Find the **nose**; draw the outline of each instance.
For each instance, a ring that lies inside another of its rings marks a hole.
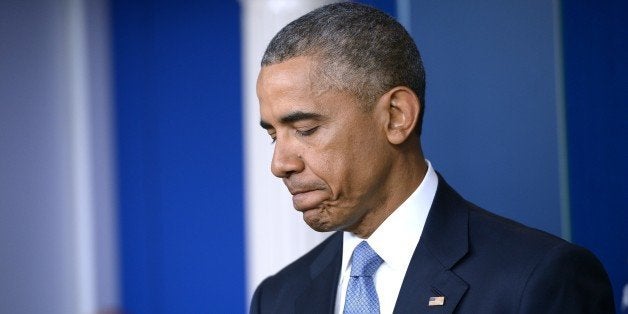
[[[286,178],[295,173],[303,171],[304,167],[304,163],[302,159],[296,151],[296,147],[291,143],[289,139],[285,142],[278,139],[275,143],[272,161],[271,164],[271,172],[277,177],[282,178]]]

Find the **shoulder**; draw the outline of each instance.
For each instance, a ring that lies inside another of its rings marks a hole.
[[[444,246],[457,248],[466,254],[463,260],[478,260],[483,263],[479,264],[490,266],[495,262],[497,267],[501,263],[513,266],[520,266],[528,263],[533,259],[538,258],[553,247],[564,245],[571,246],[568,242],[544,231],[535,229],[485,210],[466,200],[447,184],[445,180],[439,176],[439,186],[424,231],[430,241],[429,245],[431,250],[435,251]],[[452,244],[451,239],[455,239],[456,245]],[[446,252],[439,252],[440,255],[446,255]]]
[[[439,177],[439,188],[435,200],[436,204],[431,222],[436,224],[429,227],[430,252],[435,252],[440,256],[447,256],[441,247],[456,248],[464,247],[460,254],[460,258],[449,269],[466,283],[469,288],[460,306],[461,312],[508,312],[531,313],[555,313],[586,312],[605,313],[613,311],[613,301],[610,281],[601,263],[590,251],[543,231],[535,229],[485,210],[465,200]],[[455,245],[451,241],[458,241]]]
[[[496,260],[494,266],[500,266],[504,269],[509,269],[513,271],[515,267],[519,267],[521,272],[538,272],[540,267],[553,261],[569,262],[575,265],[594,265],[598,268],[603,268],[597,259],[590,251],[544,231],[535,229],[501,216],[492,213],[469,203],[469,258],[475,258],[484,259],[484,257]]]
[[[316,261],[323,257],[327,257],[331,258],[336,254],[340,254],[342,247],[342,232],[336,232],[305,254],[279,271],[279,272],[265,280],[265,284],[269,286],[292,286],[302,284],[304,280],[310,278],[312,272],[316,272]]]
[[[608,276],[599,260],[589,251],[581,247],[566,242],[557,244],[543,254],[535,264],[526,281],[522,290],[519,308],[520,313],[536,313],[543,312],[554,313],[579,311],[589,313],[612,313],[614,309],[612,290]]]
[[[518,308],[520,313],[561,313],[575,311],[602,313],[612,313],[614,307],[610,282],[608,276],[599,260],[588,250],[546,232],[532,228],[506,218],[496,215],[469,203],[469,252],[458,270],[472,281],[471,287],[500,290],[493,295],[506,301],[508,294],[512,297],[509,308]]]
[[[432,210],[433,218],[430,222],[436,223],[439,228],[429,230],[436,232],[460,233],[460,228],[465,231],[457,237],[460,241],[464,238],[468,238],[468,256],[485,256],[491,258],[495,255],[502,255],[501,259],[505,261],[512,260],[519,261],[524,264],[535,258],[539,259],[555,247],[574,249],[578,247],[552,234],[526,226],[510,219],[492,213],[468,201],[458,194],[443,178],[439,175],[439,185]]]
[[[474,248],[479,249],[484,249],[505,250],[509,252],[519,252],[529,254],[529,251],[543,252],[547,251],[556,246],[575,246],[564,240],[547,232],[532,228],[512,220],[495,214],[485,210],[471,203],[467,203],[469,211],[469,229],[470,241]]]
[[[285,310],[284,306],[293,304],[294,299],[298,297],[310,283],[314,274],[323,270],[321,267],[328,265],[334,257],[340,254],[342,247],[342,232],[336,232],[322,242],[307,253],[285,267],[275,274],[266,278],[256,289],[251,304],[251,313],[264,313],[293,312]]]

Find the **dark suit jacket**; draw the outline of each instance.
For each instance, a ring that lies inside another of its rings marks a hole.
[[[421,237],[405,276],[395,307],[394,313],[614,313],[614,306],[611,287],[607,274],[598,260],[588,251],[547,233],[533,229],[488,212],[464,200],[439,176],[438,188]],[[250,313],[333,313],[342,256],[342,232],[336,232],[315,248],[276,274],[264,280],[255,292],[250,309]],[[429,297],[445,296],[444,306],[428,306]]]

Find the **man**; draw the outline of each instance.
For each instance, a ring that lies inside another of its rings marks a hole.
[[[608,313],[613,311],[612,293],[607,275],[597,259],[589,252],[553,236],[492,214],[464,200],[437,174],[421,152],[420,137],[424,106],[425,74],[416,45],[402,26],[389,16],[372,8],[352,3],[339,3],[319,8],[290,23],[273,38],[264,55],[257,85],[262,127],[267,130],[275,145],[271,168],[273,174],[281,178],[292,195],[294,208],[301,212],[306,223],[317,231],[338,231],[314,249],[262,283],[254,293],[250,313],[421,313],[430,311],[449,313]]]

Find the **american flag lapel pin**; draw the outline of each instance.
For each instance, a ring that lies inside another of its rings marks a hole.
[[[429,300],[428,306],[443,306],[445,301],[445,297],[443,296],[438,296],[434,297],[430,297]]]

